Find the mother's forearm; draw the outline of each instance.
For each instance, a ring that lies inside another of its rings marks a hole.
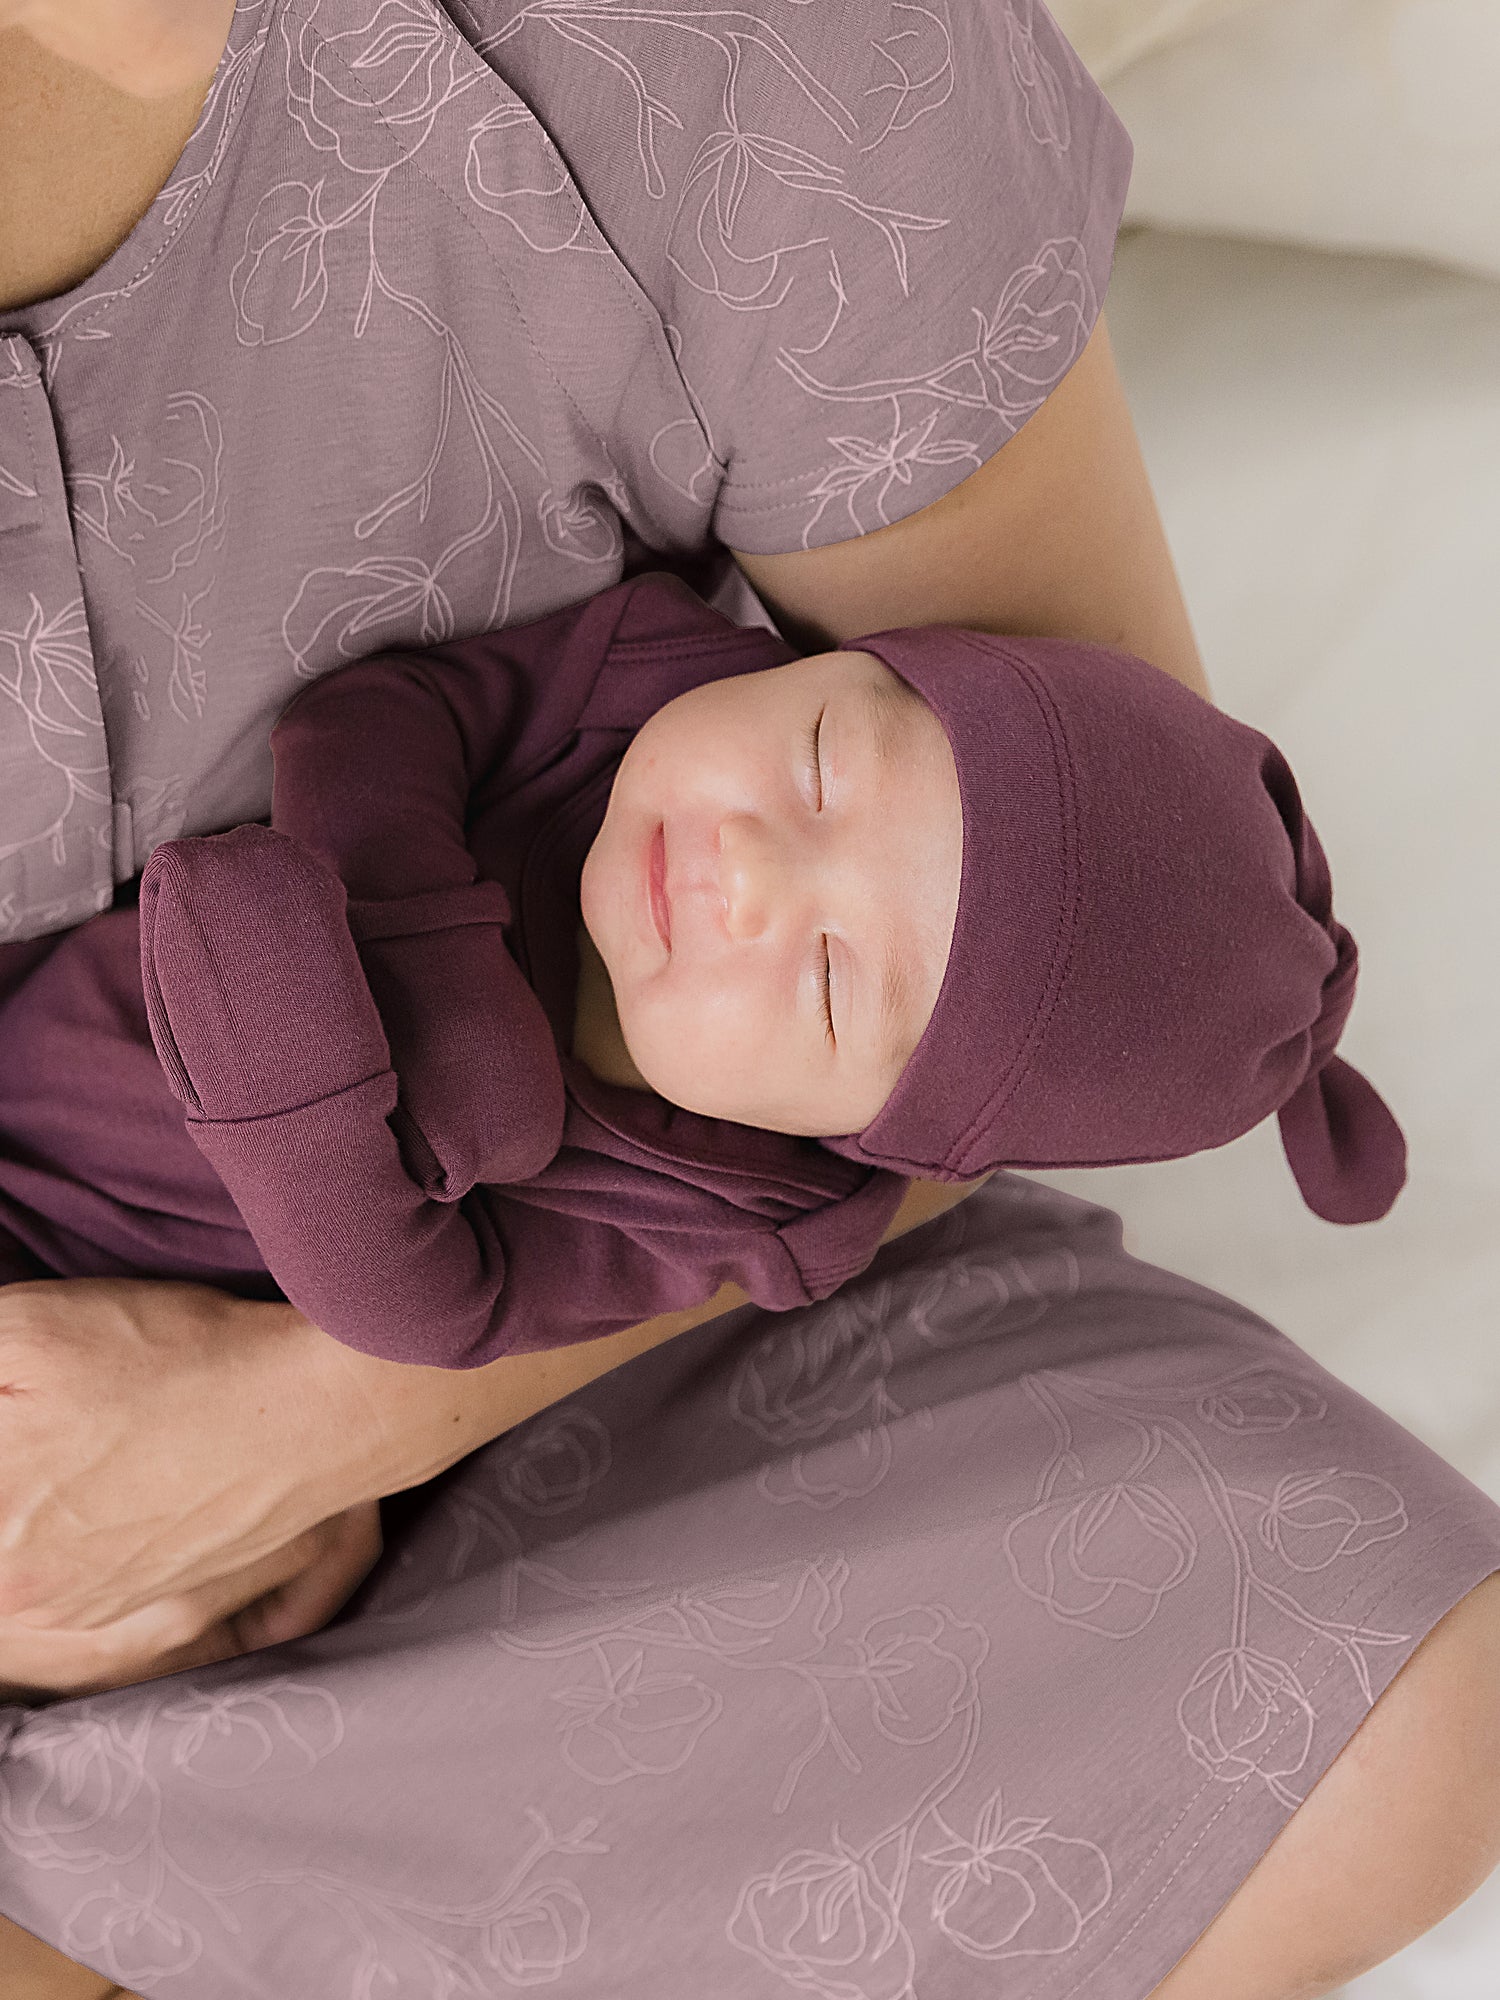
[[[339,1345],[285,1306],[249,1306],[246,1311],[289,1314],[304,1329],[310,1394],[308,1406],[325,1437],[308,1443],[323,1454],[323,1467],[344,1507],[423,1483],[504,1432],[648,1350],[749,1301],[739,1288],[728,1284],[702,1305],[659,1316],[606,1338],[501,1359],[470,1370],[437,1369],[385,1361]],[[910,1187],[882,1240],[888,1241],[946,1212],[983,1182],[960,1185],[917,1182]]]
[[[342,1345],[305,1321],[309,1384],[318,1390],[311,1403],[319,1430],[331,1419],[332,1431],[324,1448],[332,1452],[336,1489],[349,1504],[390,1494],[424,1482],[519,1423],[656,1345],[747,1301],[740,1289],[728,1284],[711,1300],[697,1307],[664,1315],[604,1338],[537,1352],[507,1356],[473,1369],[445,1369],[388,1361]],[[260,1312],[291,1312],[291,1307],[255,1307]]]

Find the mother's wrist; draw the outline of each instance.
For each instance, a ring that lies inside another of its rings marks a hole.
[[[327,1435],[327,1474],[318,1491],[335,1491],[340,1508],[419,1485],[523,1422],[650,1349],[748,1301],[740,1288],[728,1283],[699,1306],[675,1310],[610,1335],[558,1347],[511,1354],[470,1369],[447,1369],[383,1361],[342,1346],[304,1320],[295,1338],[316,1414],[309,1421],[310,1433]]]
[[[331,1512],[396,1493],[436,1476],[506,1427],[503,1419],[487,1428],[488,1409],[471,1394],[477,1371],[448,1370],[390,1361],[366,1354],[334,1339],[288,1304],[247,1304],[246,1310],[258,1315],[281,1315],[263,1323],[276,1337],[269,1350],[270,1385],[276,1394],[300,1397],[300,1410],[292,1433],[315,1481],[320,1500],[332,1498]]]

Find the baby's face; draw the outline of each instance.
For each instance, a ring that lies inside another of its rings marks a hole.
[[[962,857],[962,813],[955,765],[944,729],[922,699],[870,653],[833,652],[691,689],[652,716],[628,745],[581,877],[581,917],[609,976],[624,1042],[641,1077],[665,1099],[695,1112],[795,1134],[825,1136],[860,1131],[883,1106],[931,1016],[946,967],[956,913]]]

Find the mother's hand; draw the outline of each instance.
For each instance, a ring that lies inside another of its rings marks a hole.
[[[300,1537],[288,1556],[302,1565],[287,1580],[265,1591],[262,1565],[204,1589],[149,1606],[109,1625],[83,1630],[42,1629],[13,1618],[0,1618],[0,1701],[34,1705],[99,1693],[232,1658],[318,1631],[332,1619],[359,1587],[383,1552],[379,1501],[369,1501],[350,1508]],[[245,1602],[222,1616],[225,1585]]]
[[[182,1642],[182,1600],[192,1600],[198,1635],[307,1568],[315,1549],[308,1531],[385,1488],[360,1485],[350,1472],[376,1441],[361,1436],[346,1399],[334,1395],[322,1356],[338,1346],[289,1306],[241,1301],[208,1286],[168,1280],[79,1278],[22,1282],[0,1287],[0,1618],[51,1632],[98,1630],[153,1608],[161,1630]]]

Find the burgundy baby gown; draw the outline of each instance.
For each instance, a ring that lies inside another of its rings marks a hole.
[[[320,677],[285,709],[271,736],[275,767],[271,822],[157,848],[141,878],[139,907],[115,907],[65,935],[0,1003],[0,1224],[14,1242],[0,1251],[3,1276],[125,1274],[198,1279],[247,1298],[286,1297],[334,1339],[389,1360],[457,1368],[606,1335],[734,1284],[775,1311],[823,1299],[869,1262],[905,1191],[901,1177],[839,1158],[816,1142],[698,1116],[644,1092],[605,1084],[569,1055],[577,987],[578,878],[626,744],[645,718],[691,685],[788,662],[795,653],[766,629],[734,627],[668,573],[645,573],[535,624],[355,663]]]

